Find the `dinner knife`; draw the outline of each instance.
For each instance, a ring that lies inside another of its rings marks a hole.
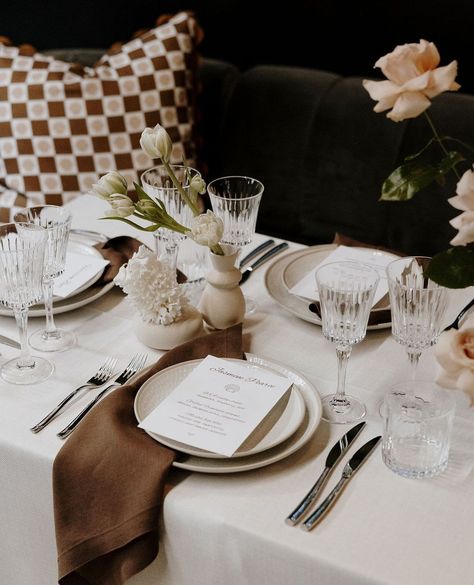
[[[264,242],[258,246],[248,254],[240,261],[239,268],[241,268],[248,263],[265,250],[274,244],[274,239],[269,239]]]
[[[17,349],[21,349],[21,344],[18,342],[12,339],[2,335],[0,335],[0,343],[4,344]]]
[[[323,471],[309,491],[289,516],[285,520],[286,523],[293,526],[298,522],[318,496],[326,482],[330,473],[365,426],[367,422],[361,422],[353,427],[348,431],[334,444],[326,458],[325,467]]]
[[[310,531],[321,519],[328,511],[347,482],[350,480],[361,465],[367,459],[378,444],[382,436],[376,436],[363,445],[351,458],[345,466],[339,481],[326,498],[303,524],[301,527],[307,531]]]
[[[254,270],[269,260],[274,256],[289,247],[289,243],[284,242],[272,248],[252,264],[245,267],[242,271],[242,277],[240,283],[241,284],[247,280]]]

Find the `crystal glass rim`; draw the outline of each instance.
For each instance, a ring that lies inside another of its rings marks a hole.
[[[64,223],[72,223],[72,213],[66,208],[62,206],[55,205],[49,204],[44,205],[36,205],[28,207],[24,207],[19,209],[15,212],[14,217],[22,213],[27,213],[28,211],[45,209],[51,209],[60,210],[63,215],[64,213]],[[21,224],[25,225],[31,223],[22,221],[16,222],[15,220],[15,224]],[[51,229],[47,227],[43,226],[39,226],[46,230]],[[56,227],[55,225],[51,227]]]
[[[158,169],[164,169],[164,174],[167,174],[165,168],[163,164],[159,164],[149,168],[142,172],[140,176],[140,181],[142,185],[145,183],[154,189],[158,189],[162,191],[173,191],[178,189],[175,187],[163,187],[154,185],[149,182],[144,178],[147,173],[154,171]],[[191,173],[195,173],[191,176],[197,176],[201,177],[201,173],[195,168],[184,165],[174,164],[168,165],[173,169],[188,169]],[[185,189],[189,189],[189,184],[182,187]]]
[[[437,414],[427,414],[422,417],[425,419],[434,420],[440,418],[444,418],[452,413],[454,414],[456,402],[452,394],[449,390],[438,385],[435,381],[431,380],[416,379],[414,382],[414,394],[410,394],[410,389],[406,387],[410,385],[409,381],[403,381],[393,384],[385,395],[384,398],[384,403],[395,397],[403,397],[413,399],[417,398],[425,402],[422,396],[417,396],[417,391],[416,386],[429,386],[442,396],[444,412]],[[403,389],[403,391],[398,390]]]
[[[255,178],[244,175],[229,175],[214,179],[208,184],[207,189],[209,195],[225,201],[237,201],[243,199],[243,197],[228,197],[220,195],[210,191],[214,188],[214,184],[220,181],[223,181],[231,179],[243,179],[257,184],[259,188],[259,192],[254,195],[250,195],[244,199],[249,200],[254,199],[262,196],[264,190],[264,186],[262,182]]]
[[[42,226],[37,225],[26,222],[14,222],[16,223],[11,223],[0,225],[0,240],[1,240],[10,233],[14,233],[18,234],[16,228],[17,224],[25,227],[25,229],[30,229],[30,230],[44,233],[43,242],[39,242],[46,244],[46,237],[47,230]],[[22,248],[24,250],[38,246],[38,242],[32,242],[25,240],[20,239],[19,241],[22,243]],[[5,250],[0,245],[0,255],[9,255],[16,254],[18,250]],[[10,232],[6,231],[4,235],[2,233],[6,228],[13,228]],[[25,247],[23,244],[29,244]]]
[[[392,276],[390,273],[391,268],[397,264],[403,265],[403,262],[408,262],[412,259],[429,260],[433,258],[430,256],[426,256],[421,255],[417,256],[409,256],[396,259],[392,261],[386,266],[386,270],[387,280],[392,283],[404,290],[411,290],[414,288],[402,283],[398,280],[396,276]],[[445,286],[440,285],[434,281],[428,279],[434,286],[431,288],[425,288],[421,289],[417,288],[416,290],[422,292],[426,291],[441,290],[447,290]]]

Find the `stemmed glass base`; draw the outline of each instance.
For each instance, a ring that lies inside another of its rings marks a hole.
[[[322,415],[322,419],[331,423],[341,424],[352,423],[357,421],[364,417],[366,413],[365,405],[357,399],[346,394],[341,398],[339,398],[334,394],[322,397],[322,404],[323,410]]]
[[[10,383],[24,385],[38,383],[47,379],[54,372],[54,367],[52,363],[45,359],[37,356],[29,356],[27,360],[23,360],[20,358],[15,358],[8,361],[3,365],[0,371],[1,378]]]
[[[29,343],[32,348],[44,352],[66,351],[76,344],[76,337],[72,332],[61,329],[55,329],[53,332],[49,333],[45,330],[38,330],[31,335],[29,339]]]

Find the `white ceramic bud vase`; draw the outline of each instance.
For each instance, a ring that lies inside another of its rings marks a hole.
[[[224,329],[242,322],[245,314],[245,300],[239,284],[241,277],[241,272],[235,265],[239,251],[229,245],[221,245],[226,255],[217,255],[210,251],[210,257],[212,268],[206,275],[206,283],[199,306],[203,319],[208,326],[214,329]]]

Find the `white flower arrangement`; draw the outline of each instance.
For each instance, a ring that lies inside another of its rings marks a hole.
[[[127,294],[130,301],[137,310],[142,320],[146,323],[169,325],[179,319],[189,304],[183,287],[177,283],[176,272],[167,264],[160,261],[152,251],[142,245],[126,265],[122,266],[114,281]]]

